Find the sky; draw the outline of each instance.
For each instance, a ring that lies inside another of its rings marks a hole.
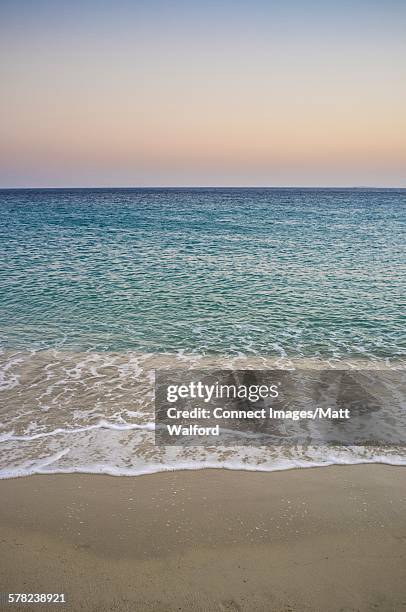
[[[0,187],[141,186],[365,186],[406,187],[406,2],[402,0],[276,0],[19,0],[0,0]]]

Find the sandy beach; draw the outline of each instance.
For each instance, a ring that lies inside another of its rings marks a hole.
[[[2,593],[64,593],[67,602],[62,609],[79,610],[152,610],[156,611],[191,610],[208,611],[377,610],[398,611],[406,608],[406,468],[377,465],[361,465],[307,469],[268,473],[212,470],[174,472],[127,478],[90,475],[43,475],[0,481],[0,525],[1,589]],[[41,605],[31,606],[8,606],[4,609],[41,609]]]

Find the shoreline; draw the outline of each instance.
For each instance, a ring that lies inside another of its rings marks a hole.
[[[406,607],[406,472],[403,467],[378,464],[363,464],[300,468],[269,472],[212,469],[170,471],[129,478],[90,474],[52,474],[0,480],[0,552],[2,560],[0,574],[3,592],[65,592],[67,601],[63,609],[82,610],[228,610],[232,611],[269,610],[399,610]],[[40,609],[26,604],[21,609]]]
[[[233,466],[229,466],[222,464],[218,466],[206,464],[199,466],[198,464],[193,467],[187,465],[180,467],[166,467],[156,470],[124,473],[126,472],[115,473],[113,468],[109,471],[79,469],[75,469],[63,471],[48,471],[26,473],[7,475],[0,475],[0,482],[21,479],[28,479],[34,477],[54,477],[59,476],[84,477],[131,478],[149,477],[159,475],[189,472],[204,472],[217,471],[251,473],[268,474],[290,472],[290,471],[317,470],[324,468],[341,468],[363,466],[383,466],[399,468],[406,468],[406,458],[402,458],[402,462],[398,462],[386,460],[362,460],[346,463],[342,462],[316,463],[305,462],[301,465],[297,464],[286,466],[277,467],[273,469],[263,468],[259,466],[249,465],[244,466],[240,465]]]
[[[398,441],[406,423],[404,411],[394,401],[391,407],[391,418],[385,418],[383,424],[375,424],[379,433],[377,444],[352,447],[344,428],[340,429],[346,445],[329,445],[325,451],[318,443],[312,445],[310,436],[305,450],[293,445],[291,451],[283,446],[251,444],[249,451],[245,439],[240,447],[240,439],[231,434],[224,453],[217,444],[192,454],[184,446],[168,445],[164,451],[155,435],[154,369],[180,367],[189,369],[224,366],[224,358],[220,356],[179,355],[176,362],[174,354],[112,353],[71,353],[59,350],[45,350],[32,354],[17,353],[0,355],[2,398],[6,409],[0,437],[1,445],[0,478],[16,477],[40,473],[101,473],[119,475],[136,475],[156,472],[162,469],[207,467],[276,469],[341,463],[352,464],[367,462],[403,463],[404,453],[386,442]],[[396,382],[404,373],[403,362],[392,363],[372,362],[364,359],[356,362],[290,361],[290,367],[335,368],[350,368],[358,372],[366,368],[377,371],[376,392],[382,402],[391,401]],[[287,360],[257,356],[234,357],[228,364],[234,368],[272,368],[288,369]],[[284,424],[275,421],[277,429]]]

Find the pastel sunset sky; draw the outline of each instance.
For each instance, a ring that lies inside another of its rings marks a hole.
[[[0,0],[0,75],[1,91],[0,138],[0,186],[231,186],[406,186],[406,2],[402,0],[318,0],[182,0],[35,0]]]

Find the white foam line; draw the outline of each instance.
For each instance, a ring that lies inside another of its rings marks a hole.
[[[27,464],[18,467],[13,470],[8,470],[0,471],[0,480],[5,478],[22,477],[41,473],[41,470],[54,463],[70,452],[70,448],[67,448],[39,462],[35,465],[28,467]],[[49,470],[43,472],[46,473],[55,473]]]
[[[77,467],[49,470],[45,467],[57,461],[71,449],[66,449],[45,462],[30,468],[17,468],[13,470],[0,471],[0,480],[28,476],[36,474],[48,475],[59,474],[73,474],[77,473],[132,477],[165,472],[186,471],[194,471],[206,469],[223,469],[235,471],[264,472],[276,472],[295,469],[304,469],[321,467],[349,465],[380,464],[389,465],[397,467],[406,466],[406,459],[402,457],[390,460],[383,458],[375,458],[368,460],[362,459],[345,461],[335,460],[323,462],[292,460],[288,463],[271,466],[249,465],[243,463],[219,462],[179,463],[175,465],[153,465],[135,469],[117,468],[107,464],[86,465]]]
[[[31,441],[37,439],[63,434],[74,434],[99,429],[122,430],[144,430],[155,431],[155,423],[137,424],[119,424],[109,423],[103,420],[96,424],[72,429],[58,428],[49,432],[45,432],[34,434],[31,436],[22,436],[14,435],[14,432],[0,436],[0,442],[11,441]]]

